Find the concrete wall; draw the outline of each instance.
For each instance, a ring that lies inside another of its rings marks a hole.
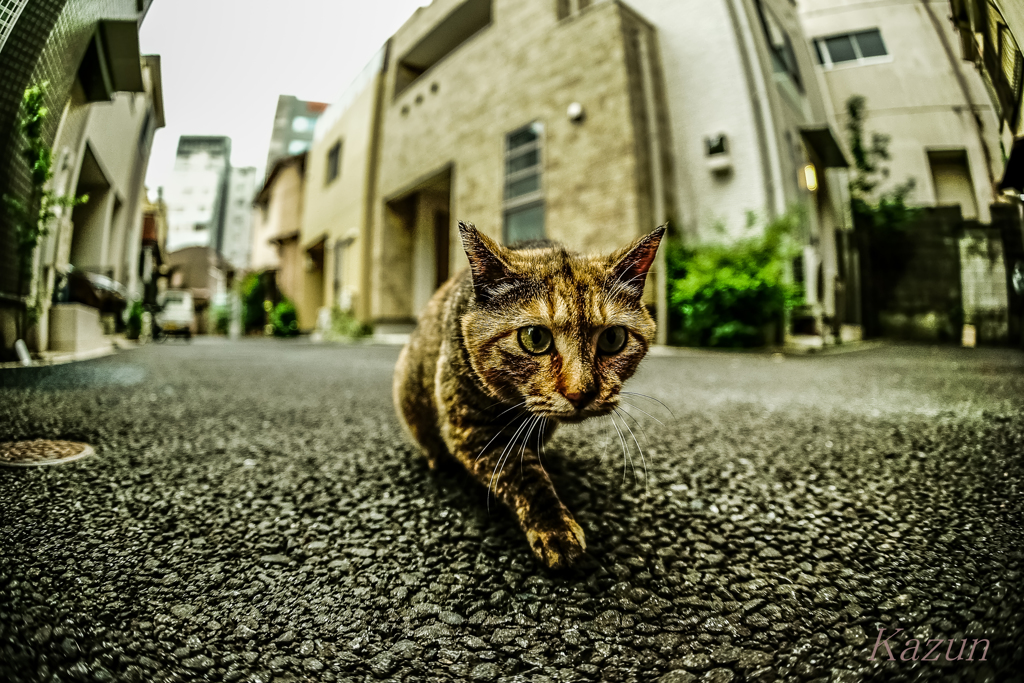
[[[304,178],[301,169],[294,163],[288,165],[282,169],[272,183],[267,204],[267,223],[271,226],[269,230],[271,235],[284,235],[300,231],[303,212],[303,206]]]
[[[809,39],[836,34],[879,28],[889,54],[868,64],[844,63],[827,70],[817,67],[826,83],[839,126],[846,126],[846,102],[852,94],[867,97],[866,131],[890,135],[890,179],[879,188],[881,192],[912,177],[917,183],[912,202],[922,206],[936,206],[936,188],[927,152],[964,149],[968,160],[978,217],[984,224],[990,221],[989,205],[993,202],[992,181],[1000,176],[1002,164],[998,136],[999,124],[981,78],[972,65],[960,59],[959,38],[948,19],[950,9],[948,0],[934,0],[926,5],[893,0],[865,3],[842,0],[807,0],[800,5],[801,19]],[[964,213],[970,218],[971,208],[964,206]]]
[[[276,227],[268,222],[268,213],[265,208],[253,207],[251,217],[252,232],[251,236],[249,268],[252,272],[279,268],[280,262],[277,248],[269,241],[276,233]]]

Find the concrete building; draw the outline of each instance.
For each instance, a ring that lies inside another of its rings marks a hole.
[[[1014,0],[950,0],[950,7],[955,27],[959,35],[959,47],[962,58],[974,64],[985,81],[1001,122],[1001,132],[1009,137],[1022,135],[1022,110],[1024,106],[1024,57],[1021,52],[1021,43],[1024,38],[1024,4]]]
[[[296,155],[308,150],[312,142],[317,120],[327,107],[326,103],[299,100],[298,98],[288,95],[280,95],[275,115],[274,125],[269,147],[266,169],[268,175],[275,162],[283,157]]]
[[[54,149],[54,190],[67,193],[94,183],[97,200],[87,223],[93,227],[72,233],[70,212],[65,212],[51,228],[51,236],[35,250],[34,262],[28,266],[33,275],[19,286],[19,263],[14,228],[5,212],[0,212],[0,354],[9,355],[17,338],[16,321],[27,306],[41,306],[39,322],[29,334],[30,345],[41,351],[50,347],[48,310],[54,285],[68,262],[112,271],[121,278],[130,278],[131,244],[138,244],[140,187],[147,166],[152,133],[163,121],[158,58],[151,58],[144,64],[138,49],[138,29],[151,1],[112,0],[100,4],[83,0],[60,0],[42,3],[11,0],[0,11],[0,194],[26,195],[30,187],[28,170],[18,152],[24,144],[17,126],[23,93],[28,85],[49,82],[45,104],[50,113],[42,130],[43,141]],[[86,306],[81,312],[96,327],[98,314]],[[94,227],[102,227],[100,239]],[[110,132],[120,125],[117,136]]]
[[[984,81],[1000,122],[1000,139],[1003,153],[1009,156],[999,190],[1013,190],[1019,195],[1024,194],[1024,57],[1020,48],[1024,40],[1024,4],[1016,0],[950,0],[952,17],[960,39],[960,53],[963,59],[974,64]]]
[[[224,237],[222,245],[222,255],[230,265],[239,270],[248,270],[252,240],[252,204],[255,196],[257,181],[255,167],[234,167],[230,169],[228,186],[227,203],[224,225]]]
[[[254,220],[253,270],[270,271],[274,273],[274,287],[279,295],[292,300],[296,305],[300,329],[309,330],[314,326],[317,314],[317,305],[322,286],[323,252],[304,253],[299,246],[303,216],[304,192],[308,154],[302,153],[276,160],[255,200],[257,215]],[[273,257],[266,253],[266,245],[272,245],[276,253]]]
[[[944,0],[908,4],[897,0],[855,5],[841,0],[808,0],[801,4],[801,20],[817,52],[819,74],[831,96],[832,111],[840,128],[850,121],[845,104],[854,95],[866,96],[865,132],[889,136],[889,178],[874,191],[876,195],[912,178],[916,184],[909,203],[922,207],[952,207],[960,216],[930,212],[922,220],[934,222],[934,229],[912,232],[914,245],[907,245],[907,254],[915,261],[912,251],[943,251],[942,242],[933,240],[941,233],[946,241],[959,242],[959,254],[951,254],[949,277],[939,282],[919,272],[915,283],[909,276],[894,286],[904,294],[886,293],[889,303],[879,301],[880,333],[923,338],[959,338],[961,324],[971,324],[981,342],[1005,342],[1009,333],[1009,295],[1004,254],[1004,219],[997,221],[1002,227],[993,227],[993,203],[1001,200],[998,188],[1003,175],[1004,159],[1019,121],[1021,56],[999,17],[996,3],[985,3],[986,25],[1002,26],[996,45],[1003,51],[1014,87],[1008,88],[1001,60],[995,82],[962,58],[992,43],[984,34],[963,42],[950,18],[950,4]],[[925,307],[923,303],[940,290],[956,292],[955,300]],[[981,65],[992,60],[991,49]]]
[[[834,284],[840,272],[834,234],[848,227],[843,209],[845,180],[828,169],[846,164],[828,124],[826,108],[792,4],[778,0],[592,2],[532,0],[438,0],[416,11],[318,127],[310,154],[301,250],[324,250],[323,292],[311,305],[348,307],[383,330],[407,328],[441,282],[465,264],[454,220],[469,220],[502,242],[544,237],[580,250],[609,251],[669,220],[687,241],[718,239],[721,225],[729,239],[743,235],[752,211],[765,222],[799,203],[807,208],[805,269],[811,313],[818,318],[835,315]],[[654,268],[648,293],[655,304],[660,269]]]
[[[195,246],[209,246],[220,252],[224,235],[228,188],[230,177],[230,139],[222,136],[180,136],[173,172],[164,191],[169,213],[168,251],[173,252],[179,249]]]
[[[151,201],[144,189],[142,200],[142,219],[141,252],[139,260],[139,277],[142,289],[141,298],[145,304],[157,304],[157,296],[166,289],[168,272],[166,244],[168,230],[167,209],[162,197],[162,189],[158,189],[158,196],[155,202]]]
[[[303,214],[299,246],[313,268],[308,275],[312,286],[305,291],[303,321],[315,320],[318,309],[337,307],[344,311],[350,311],[361,320],[369,319],[371,312],[372,237],[371,226],[375,199],[374,190],[378,157],[384,62],[388,51],[385,47],[377,53],[337,102],[330,105],[318,121],[307,162]]]
[[[847,125],[846,102],[854,94],[867,97],[866,130],[890,136],[890,178],[877,191],[882,192],[912,177],[917,183],[911,202],[923,206],[959,205],[965,218],[990,222],[995,183],[1001,173],[1000,122],[981,76],[958,55],[959,38],[948,18],[949,4],[943,0],[921,3],[907,3],[896,0],[855,5],[841,0],[807,0],[800,5],[802,23],[818,54],[819,72],[831,96],[831,106],[839,127]]]

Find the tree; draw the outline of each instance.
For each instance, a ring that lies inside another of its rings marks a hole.
[[[53,175],[51,148],[43,141],[43,127],[49,112],[44,103],[49,82],[44,82],[26,89],[23,95],[19,128],[27,143],[20,155],[28,168],[30,179],[30,190],[25,198],[4,194],[2,198],[4,207],[14,227],[17,253],[17,294],[25,297],[24,307],[17,321],[17,337],[23,339],[28,329],[36,323],[41,312],[43,293],[38,285],[34,266],[35,252],[40,240],[49,233],[50,226],[64,208],[70,208],[88,201],[88,195],[77,196],[73,194],[59,195],[48,187]]]
[[[851,209],[857,225],[863,226],[876,233],[889,233],[902,230],[917,218],[918,210],[907,205],[906,201],[916,185],[915,179],[911,178],[887,191],[879,193],[876,200],[872,200],[872,193],[889,178],[889,167],[883,163],[891,159],[888,150],[891,137],[874,131],[868,144],[865,140],[864,124],[866,105],[866,97],[856,95],[849,98],[846,103],[848,121],[846,125],[851,152],[854,158],[854,170],[849,185],[851,193]]]

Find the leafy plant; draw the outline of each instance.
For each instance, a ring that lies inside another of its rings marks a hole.
[[[337,304],[331,308],[330,328],[325,331],[324,338],[330,340],[348,340],[366,337],[372,334],[372,328],[360,322],[350,311],[343,310]]]
[[[214,305],[211,309],[211,315],[213,324],[212,326],[216,334],[227,335],[230,329],[231,315],[231,307],[230,303]]]
[[[34,325],[41,313],[43,294],[35,281],[34,254],[40,240],[49,233],[50,227],[61,209],[73,207],[88,201],[88,195],[58,194],[47,187],[53,175],[51,148],[43,141],[43,127],[49,112],[45,104],[48,81],[26,88],[23,94],[19,130],[27,143],[20,155],[28,168],[31,186],[26,197],[4,194],[2,198],[4,207],[14,227],[17,252],[17,292],[24,295],[27,284],[29,290],[24,309],[17,322],[17,337],[23,338],[28,328]]]
[[[877,194],[877,199],[871,199],[876,189],[889,178],[889,168],[884,163],[891,159],[888,149],[891,137],[877,132],[872,132],[869,143],[865,138],[866,98],[856,95],[849,98],[846,103],[848,118],[846,125],[851,152],[854,158],[854,168],[849,185],[851,193],[851,208],[857,225],[881,234],[902,231],[918,217],[919,210],[907,205],[906,201],[912,193],[916,185],[915,178],[910,178],[887,191]]]
[[[674,243],[669,246],[667,257],[669,276],[669,300],[674,342],[686,345],[722,347],[743,347],[764,345],[767,341],[765,331],[774,323],[781,323],[785,312],[800,304],[800,288],[788,281],[788,264],[798,251],[791,237],[801,224],[802,211],[793,209],[767,225],[758,233],[728,244],[710,243],[689,247]]]
[[[126,337],[129,339],[137,339],[140,337],[143,323],[143,316],[145,309],[141,300],[134,300],[127,310],[126,321]]]
[[[264,304],[266,293],[260,273],[249,273],[243,280],[240,287],[242,314],[242,323],[245,333],[263,332],[266,322],[266,312]]]
[[[274,336],[294,336],[299,334],[296,309],[293,303],[289,299],[284,299],[272,309],[270,316]]]

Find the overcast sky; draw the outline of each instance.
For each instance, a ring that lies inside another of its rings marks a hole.
[[[156,133],[146,183],[155,197],[155,187],[166,184],[173,166],[177,141],[180,135],[226,135],[232,139],[231,163],[235,166],[256,166],[263,173],[278,96],[285,93],[306,100],[333,102],[383,44],[419,6],[429,4],[429,0],[290,0],[286,3],[248,0],[155,0],[139,32],[142,54],[161,54],[166,127]]]

